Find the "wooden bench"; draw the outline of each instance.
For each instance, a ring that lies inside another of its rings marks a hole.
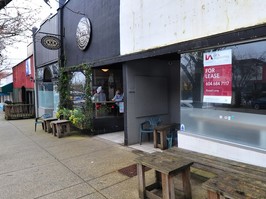
[[[184,195],[186,199],[191,199],[192,197],[191,191],[190,176],[190,166],[194,163],[191,161],[186,159],[176,158],[175,156],[167,154],[162,155],[159,151],[152,154],[147,154],[136,159],[137,163],[139,191],[139,197],[142,199],[148,198],[153,199],[175,199],[174,183],[173,179],[177,174],[182,173],[182,179],[183,185]],[[147,167],[155,170],[156,179],[155,183],[151,185],[146,187],[145,182],[145,167]],[[162,194],[162,198],[160,195],[156,194],[154,190],[161,190]]]
[[[158,126],[155,127],[153,132],[154,142],[154,148],[159,148],[163,150],[167,149],[167,134],[170,133],[171,129],[173,129],[177,128],[178,124],[174,123],[170,123],[172,124],[162,124]]]
[[[58,120],[56,121],[52,121],[51,123],[52,131],[53,135],[58,137],[59,138],[63,137],[61,136],[67,133],[70,133],[70,121],[68,120]]]
[[[246,199],[251,198],[258,199],[266,198],[266,168],[247,164],[235,161],[217,157],[212,156],[174,147],[163,152],[162,156],[165,154],[169,154],[181,159],[185,158],[195,163],[192,166],[193,169],[198,169],[209,172],[213,173],[215,177],[211,178],[207,181],[203,183],[202,187],[206,189],[209,199],[240,198],[244,198]]]
[[[44,128],[45,132],[51,133],[52,131],[51,123],[52,121],[56,121],[59,119],[57,118],[44,118],[43,120],[44,124]]]
[[[210,179],[204,183],[203,184],[203,188],[207,190],[208,198],[210,199],[235,198],[239,199],[244,198],[248,199],[255,198],[266,198],[266,184],[259,180],[251,180],[251,179],[244,176],[240,177],[239,175],[235,176],[233,176],[229,174],[225,174],[222,176],[220,175]]]

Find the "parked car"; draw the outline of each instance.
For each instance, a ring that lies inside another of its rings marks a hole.
[[[86,103],[85,102],[85,100],[84,96],[75,96],[73,100],[73,103],[77,105],[82,104]]]
[[[251,103],[252,107],[257,110],[259,109],[266,108],[266,96],[262,97],[260,97],[252,100]]]

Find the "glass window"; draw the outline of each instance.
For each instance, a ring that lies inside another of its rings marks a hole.
[[[83,72],[74,72],[73,75],[71,82],[70,88],[71,98],[73,102],[74,107],[80,107],[84,106],[85,100],[85,88],[86,78]]]
[[[94,104],[95,116],[96,118],[111,117],[123,116],[124,109],[123,97],[124,99],[123,90],[123,83],[122,68],[120,65],[114,66],[116,65],[102,68],[95,68],[93,71],[93,81],[92,85],[93,91],[92,99]]]
[[[185,127],[185,131],[216,139],[227,141],[266,150],[266,116],[266,41],[255,42],[202,51],[182,54],[180,66],[181,70],[181,122]]]
[[[53,83],[51,82],[41,82],[43,83],[39,83],[38,86],[39,87],[38,91],[39,107],[44,108],[49,108],[53,109],[54,107],[54,101],[50,99],[52,99],[54,98],[53,91]]]

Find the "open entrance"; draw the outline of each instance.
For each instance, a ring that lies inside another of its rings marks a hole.
[[[94,122],[94,126],[96,133],[103,133],[119,131],[124,131],[124,98],[123,77],[122,64],[115,64],[110,66],[105,66],[93,69],[93,77],[92,86],[93,94],[92,101],[93,99],[95,117]]]
[[[22,85],[21,92],[21,97],[22,103],[27,103],[26,100],[26,88],[23,86]]]
[[[171,54],[156,56],[151,56],[148,58],[129,61],[124,63],[124,73],[126,85],[126,113],[125,144],[127,145],[140,144],[142,141],[142,144],[153,146],[153,130],[149,131],[150,135],[140,130],[142,124],[155,118],[163,124],[179,123],[180,119],[180,115],[179,100],[180,102],[179,87],[180,83],[179,78],[179,66],[180,54],[175,53]],[[171,133],[173,138],[172,141],[176,146],[176,132]]]

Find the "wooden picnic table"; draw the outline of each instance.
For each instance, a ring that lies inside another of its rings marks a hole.
[[[161,152],[161,156],[165,156],[165,154],[173,155],[178,159],[183,159],[184,157],[189,160],[194,162],[191,168],[197,169],[211,173],[215,176],[204,182],[202,186],[206,190],[208,195],[208,199],[222,199],[226,198],[235,199],[265,199],[266,193],[266,168],[222,158],[200,153],[184,149],[174,147]]]

